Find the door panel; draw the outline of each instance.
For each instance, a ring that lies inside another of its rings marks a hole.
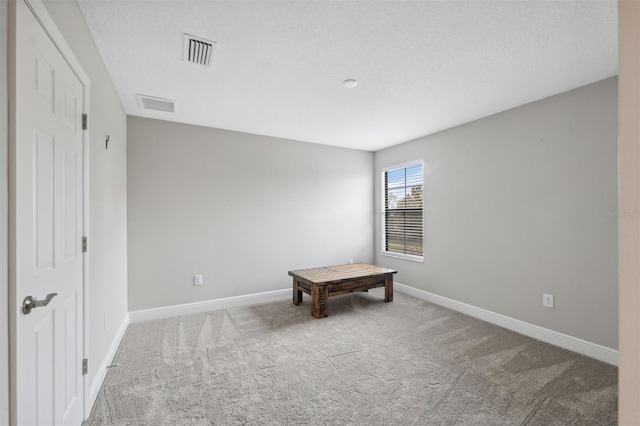
[[[54,360],[54,346],[55,322],[53,312],[47,314],[34,326],[33,331],[35,343],[36,379],[35,383],[36,387],[35,393],[36,399],[34,406],[36,417],[34,424],[54,424],[54,408],[53,399],[49,396],[53,390],[54,376],[55,369]],[[19,421],[19,424],[24,424]]]
[[[82,160],[83,138],[81,114],[82,85],[24,1],[18,0],[15,4],[16,9],[15,182],[16,199],[15,204],[16,241],[15,245],[16,305],[21,306],[26,295],[42,301],[49,293],[58,293],[47,306],[38,307],[26,314],[19,309],[16,320],[16,370],[15,393],[17,397],[16,422],[21,425],[80,425],[83,419],[82,345],[83,317],[82,194]]]
[[[36,72],[33,82],[35,86],[35,89],[41,97],[44,104],[50,108],[52,113],[55,113],[55,75],[53,69],[42,56],[36,53],[34,58],[35,60],[35,68]]]
[[[78,106],[78,99],[74,93],[65,87],[64,94],[64,116],[67,123],[72,131],[77,131],[78,127],[78,119],[79,115]]]
[[[55,143],[54,138],[35,127],[34,131],[35,151],[35,204],[34,208],[35,216],[35,234],[36,271],[41,272],[54,268],[54,224],[55,220],[54,203],[55,190],[54,186],[55,150]]]
[[[74,292],[64,303],[61,315],[64,328],[63,338],[71,340],[64,346],[63,369],[69,373],[65,375],[64,392],[61,396],[65,412],[64,417],[68,416],[68,410],[72,409],[77,398],[80,398],[80,390],[78,387],[79,372],[76,366],[77,358],[75,351],[78,337],[75,332],[76,326],[78,320],[77,311],[77,304],[78,302],[77,293]]]
[[[66,147],[64,149],[63,174],[64,178],[63,187],[63,192],[64,240],[64,261],[72,261],[78,257],[78,219],[77,215],[78,207],[77,180],[78,160],[76,152]]]

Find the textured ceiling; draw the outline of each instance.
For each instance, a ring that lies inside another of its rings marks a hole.
[[[238,131],[374,151],[603,79],[617,74],[617,5],[615,1],[449,1],[374,1],[147,1],[79,0],[80,5],[97,46],[128,114]],[[212,69],[183,62],[183,37],[184,32],[218,42]],[[175,114],[141,109],[136,98],[137,93],[178,101]],[[349,89],[342,86],[343,79],[358,79],[359,86]]]

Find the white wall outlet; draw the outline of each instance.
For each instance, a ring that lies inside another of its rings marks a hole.
[[[348,262],[348,264],[352,264],[355,262],[351,259],[349,259]]]
[[[550,294],[543,294],[543,305],[544,307],[553,308],[554,306],[554,296]]]
[[[193,280],[193,285],[197,286],[201,286],[203,283],[203,275],[194,275]]]

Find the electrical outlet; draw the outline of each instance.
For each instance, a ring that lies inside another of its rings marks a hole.
[[[348,264],[352,264],[355,262],[351,259],[349,259],[348,262]]]
[[[554,306],[554,296],[550,294],[543,294],[543,305],[544,307],[553,308]]]
[[[201,286],[203,283],[203,275],[194,275],[193,281],[193,285],[197,286]]]

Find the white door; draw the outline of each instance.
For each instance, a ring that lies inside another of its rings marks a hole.
[[[15,184],[15,278],[17,311],[15,320],[16,364],[15,394],[17,407],[14,419],[18,425],[81,424],[83,417],[82,342],[83,322],[82,181],[82,151],[83,147],[82,114],[83,86],[23,0],[17,0],[16,7]],[[47,306],[34,307],[28,314],[22,310],[23,301],[28,295],[37,300],[45,300],[49,294],[56,294]]]

